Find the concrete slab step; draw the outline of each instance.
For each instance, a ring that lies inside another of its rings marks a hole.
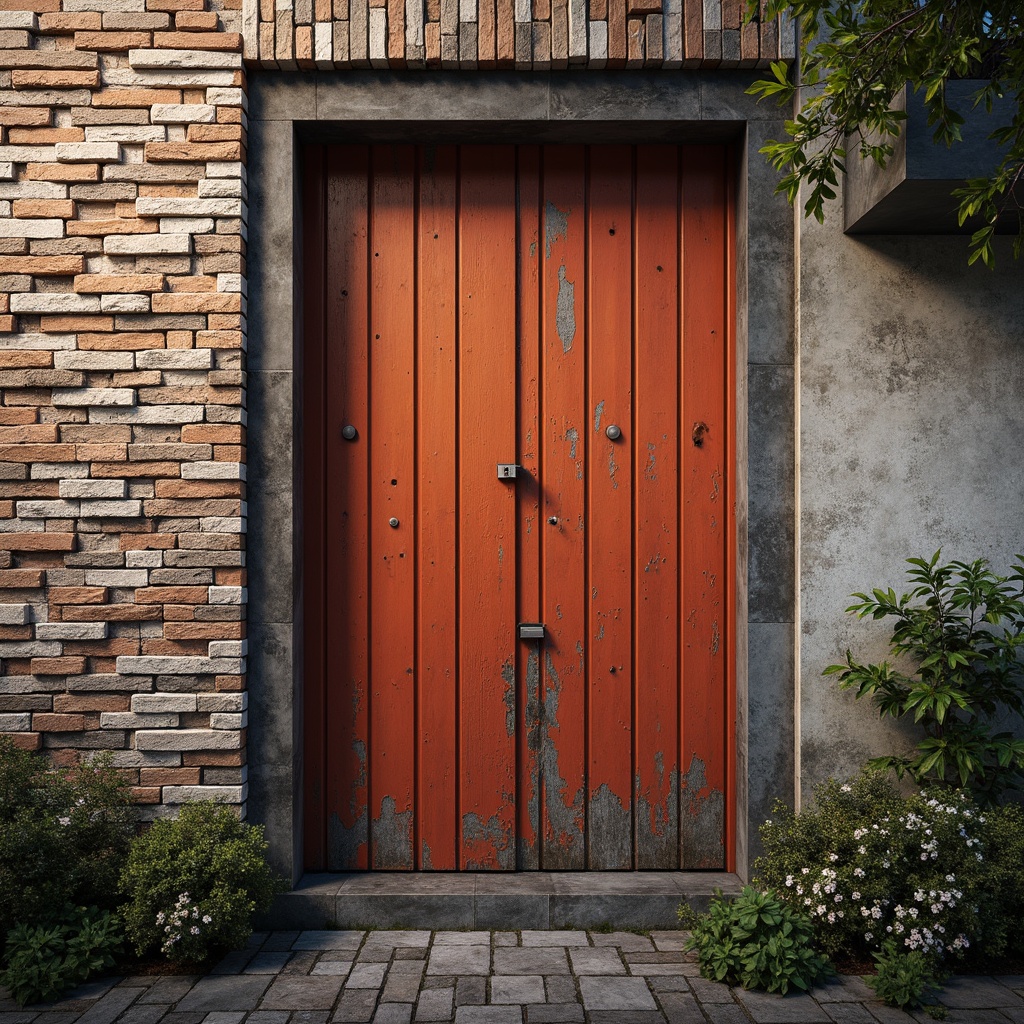
[[[656,929],[677,927],[677,907],[684,901],[703,911],[716,888],[730,895],[738,893],[743,885],[737,875],[723,872],[648,872],[396,873],[306,874],[292,891],[280,896],[257,926],[264,929],[377,928],[480,929],[508,930],[585,928]]]

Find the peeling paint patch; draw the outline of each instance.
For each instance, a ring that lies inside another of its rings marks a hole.
[[[637,869],[662,868],[676,862],[679,824],[679,774],[677,766],[673,765],[666,775],[663,756],[660,752],[655,754],[655,773],[658,781],[654,787],[643,789],[640,773],[635,775],[636,855],[636,865]]]
[[[617,470],[619,468],[615,460],[615,447],[611,445],[609,453],[609,459],[608,463],[609,469],[609,476],[613,489],[618,489],[618,483],[616,477]]]
[[[394,797],[386,796],[382,799],[380,814],[372,823],[371,831],[373,856],[372,866],[378,870],[399,869],[409,869],[412,865],[412,809],[398,812]]]
[[[368,833],[368,810],[364,807],[362,812],[351,826],[344,825],[337,813],[331,813],[328,820],[327,849],[327,862],[328,870],[351,870],[358,867],[360,857],[364,851]]]
[[[588,804],[588,867],[593,870],[629,869],[632,865],[632,831],[631,808],[627,803],[625,807],[619,797],[610,790],[606,782],[591,797]]]
[[[545,259],[550,259],[552,245],[560,238],[567,239],[569,210],[562,211],[549,201],[545,208]]]
[[[647,446],[648,450],[648,460],[644,470],[644,475],[645,479],[652,481],[658,480],[655,472],[656,460],[656,445],[652,442],[648,442]]]
[[[515,733],[516,705],[515,682],[515,674],[513,662],[509,659],[502,666],[501,675],[505,686],[502,699],[506,709],[505,721],[507,736],[512,737]]]
[[[595,408],[594,427],[595,432],[599,432],[601,420],[605,404],[604,400],[600,401]]]
[[[712,624],[711,655],[717,655],[720,644],[720,633],[718,621],[714,620]]]
[[[570,458],[574,460],[577,458],[577,454],[579,437],[578,431],[573,427],[569,427],[566,431],[565,438],[570,444]]]
[[[546,814],[545,831],[552,842],[545,849],[545,868],[582,866],[583,848],[584,793],[582,786],[574,793],[569,793],[569,783],[561,776],[557,742],[559,733],[558,712],[562,683],[549,651],[545,651],[545,684],[544,691],[541,765]]]
[[[562,344],[564,354],[568,353],[572,347],[576,332],[575,301],[575,284],[567,279],[565,265],[561,264],[558,271],[558,279],[559,283],[556,302],[556,329]]]
[[[717,469],[713,470],[711,475],[712,489],[710,496],[710,501],[716,501],[719,496],[720,492],[721,472]]]
[[[708,786],[706,775],[706,762],[693,754],[689,768],[683,780],[682,806],[684,811],[680,824],[681,867],[685,869],[721,869],[725,862],[724,834],[725,816],[724,793]]]
[[[529,248],[529,252],[530,258],[534,258],[536,256],[537,248],[537,241],[531,241]]]
[[[524,724],[527,753],[527,792],[519,796],[526,801],[528,824],[527,830],[521,829],[517,837],[517,867],[522,870],[536,870],[540,866],[537,838],[540,833],[540,799],[541,787],[539,753],[541,748],[541,703],[539,686],[540,670],[537,648],[532,645],[526,663],[526,706],[524,710]]]
[[[431,850],[428,844],[424,841],[422,843],[421,860],[422,870],[433,870]]]
[[[515,852],[514,837],[511,828],[502,824],[498,816],[493,815],[485,821],[471,811],[462,817],[463,842],[469,847],[479,847],[482,852],[480,857],[474,856],[473,852],[467,852],[465,866],[467,870],[479,870],[497,867],[503,870],[515,870]]]

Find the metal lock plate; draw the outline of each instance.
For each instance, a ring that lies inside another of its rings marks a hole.
[[[541,623],[519,623],[518,628],[518,633],[519,639],[525,640],[534,639],[543,639],[545,635],[545,626]]]
[[[497,477],[500,479],[515,479],[517,475],[517,471],[520,467],[516,464],[497,464]]]

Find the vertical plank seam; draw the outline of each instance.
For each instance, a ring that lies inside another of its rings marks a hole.
[[[636,444],[639,407],[637,388],[637,259],[637,149],[634,144],[631,151],[630,246],[631,337],[630,343],[631,385],[631,434],[634,446],[634,456],[631,462],[631,487],[630,578],[631,608],[630,616],[631,696],[631,761],[630,774],[632,846],[633,850],[633,869],[638,870],[640,860],[638,810],[639,805],[637,780],[638,760],[638,691],[637,680],[638,658],[637,644],[638,582],[636,569],[637,549],[637,506],[639,457]]]
[[[455,775],[454,797],[455,801],[455,863],[458,870],[464,869],[464,849],[462,833],[462,782],[461,763],[462,759],[461,704],[462,695],[461,650],[461,554],[463,534],[461,516],[461,461],[462,451],[461,424],[462,384],[461,372],[462,320],[461,268],[462,244],[462,146],[457,146],[455,151],[454,282],[455,299],[454,310],[455,413],[454,434],[455,486],[454,503],[455,529],[454,575],[456,582],[454,600],[454,639],[455,661],[454,665],[455,719],[454,767]]]
[[[679,425],[679,440],[676,457],[677,543],[678,547],[676,649],[678,707],[677,744],[677,818],[679,825],[676,848],[676,865],[681,869],[685,867],[683,852],[684,839],[683,798],[683,781],[685,768],[684,723],[686,712],[685,700],[687,679],[683,626],[685,611],[685,584],[687,568],[685,483],[685,467],[684,448],[686,436],[684,414],[684,391],[683,382],[687,364],[685,359],[686,341],[683,316],[685,267],[684,230],[685,207],[684,196],[686,170],[685,149],[679,145],[676,156],[676,201],[677,205],[676,222],[677,272],[676,293],[676,319],[678,362],[676,389],[676,421]]]
[[[413,424],[412,451],[412,521],[411,525],[413,580],[412,610],[413,618],[412,639],[413,683],[413,774],[411,787],[412,817],[412,870],[423,870],[420,816],[420,740],[421,734],[420,687],[422,666],[419,641],[421,628],[420,601],[421,548],[420,539],[420,448],[421,426],[419,416],[420,411],[419,306],[419,250],[421,207],[421,168],[422,147],[414,146],[412,152],[411,172],[412,178],[412,266],[411,270],[412,310],[412,420]]]
[[[590,868],[590,812],[590,721],[591,689],[594,679],[592,633],[590,616],[593,605],[591,594],[591,527],[590,476],[592,472],[591,450],[593,442],[589,428],[591,403],[593,399],[590,389],[590,319],[591,299],[589,283],[591,233],[590,228],[590,168],[591,146],[583,145],[583,209],[581,213],[583,224],[582,310],[583,336],[582,396],[583,416],[580,428],[583,463],[583,583],[584,613],[582,618],[583,636],[583,791],[583,861],[585,869]]]
[[[373,261],[371,256],[373,249],[374,171],[378,146],[367,146],[367,187],[366,276],[365,299],[367,315],[365,319],[367,363],[365,380],[367,437],[366,480],[367,509],[366,566],[368,589],[366,607],[367,631],[366,654],[366,702],[367,706],[366,747],[367,866],[370,871],[374,869],[374,819],[372,774],[373,756],[373,633],[373,609],[368,590],[372,585],[373,553],[373,501],[372,478],[373,469],[372,448],[375,439],[371,428],[372,420],[373,327],[372,316]]]

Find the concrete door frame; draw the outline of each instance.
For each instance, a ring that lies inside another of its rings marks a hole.
[[[782,132],[778,110],[758,108],[743,92],[751,73],[666,72],[593,74],[299,73],[254,74],[250,84],[249,145],[248,483],[249,489],[249,816],[265,825],[274,863],[295,880],[302,874],[302,583],[298,441],[301,436],[301,201],[298,165],[302,141],[374,141],[673,142],[734,140],[737,144],[737,236],[736,241],[737,453],[736,765],[736,871],[745,878],[756,849],[756,829],[776,796],[791,799],[795,790],[795,469],[794,254],[792,212],[773,192],[775,178],[755,153],[764,140]]]

